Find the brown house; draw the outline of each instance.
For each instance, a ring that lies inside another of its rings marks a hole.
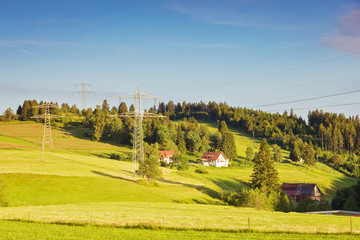
[[[300,183],[283,183],[280,188],[288,195],[292,197],[293,201],[298,202],[301,200],[307,199],[309,198],[315,201],[321,201],[323,197],[323,194],[317,186],[316,184]]]

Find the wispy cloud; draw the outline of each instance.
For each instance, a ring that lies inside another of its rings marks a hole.
[[[237,48],[236,46],[229,44],[184,44],[182,45],[186,47],[201,48]]]
[[[71,44],[72,43],[64,42],[47,41],[31,40],[0,40],[0,47],[14,47],[33,46],[37,47],[39,46],[41,47],[46,46],[50,47],[59,46],[66,46]]]
[[[360,52],[360,9],[352,9],[348,14],[340,17],[336,25],[333,30],[333,34],[327,34],[319,41],[323,44],[340,51],[349,52]]]
[[[24,53],[28,55],[32,55],[32,53],[27,50],[23,49],[21,49],[18,51]]]
[[[258,14],[254,13],[251,14],[243,12],[235,11],[228,7],[211,7],[204,4],[196,5],[196,1],[190,3],[189,5],[184,2],[176,2],[169,6],[171,10],[176,12],[181,13],[195,19],[198,19],[205,22],[216,25],[223,25],[248,28],[268,29],[275,30],[286,29],[287,27],[281,24],[277,23],[273,23],[271,19],[267,19],[267,17],[262,15],[260,17]]]

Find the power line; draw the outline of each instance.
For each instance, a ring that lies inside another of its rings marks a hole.
[[[360,88],[359,90],[356,90],[339,93],[327,95],[316,97],[307,98],[303,99],[288,101],[284,102],[280,102],[276,103],[268,104],[253,106],[251,108],[263,107],[270,106],[286,104],[293,103],[301,102],[326,98],[343,95],[350,94],[358,92],[360,92]]]
[[[330,105],[322,106],[312,107],[296,108],[292,110],[304,110],[317,109],[321,108],[336,107],[342,106],[355,105],[360,104],[360,102],[354,102],[352,103],[348,103],[340,104]],[[290,109],[282,109],[280,110],[271,110],[267,112],[277,112],[289,110]]]
[[[276,75],[278,74],[292,71],[317,65],[324,63],[329,62],[343,58],[345,58],[351,56],[360,54],[360,52],[354,52],[356,53],[352,53],[339,56],[327,59],[314,62],[308,64],[300,65],[295,67],[289,68],[274,72],[247,78],[244,79],[240,82],[242,82],[259,79],[269,76]],[[238,81],[231,81],[229,82],[223,82],[219,84],[208,85],[206,86],[202,86],[198,88],[193,88],[190,90],[196,90],[210,88],[222,86],[225,84],[228,84],[233,83]]]

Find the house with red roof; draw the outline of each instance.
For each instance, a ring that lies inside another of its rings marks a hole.
[[[323,197],[323,194],[316,184],[302,183],[283,183],[280,188],[289,196],[292,198],[294,202],[298,202],[301,200],[307,199],[309,198],[315,201],[321,201]]]
[[[199,161],[201,165],[207,166],[226,167],[230,166],[229,165],[229,159],[227,159],[223,153],[224,152],[205,152]]]
[[[160,161],[164,161],[168,163],[169,165],[172,161],[172,159],[175,153],[175,151],[160,151],[161,154]]]

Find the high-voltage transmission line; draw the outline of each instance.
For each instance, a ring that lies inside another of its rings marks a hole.
[[[61,116],[51,114],[50,112],[50,108],[58,108],[58,106],[54,104],[47,103],[45,102],[44,104],[36,106],[33,106],[33,108],[40,108],[44,109],[44,114],[39,115],[31,117],[31,118],[44,119],[44,128],[42,146],[42,156],[41,161],[45,161],[45,155],[44,151],[45,147],[46,144],[53,148],[53,144],[51,130],[51,118],[61,118]]]
[[[80,94],[81,92],[82,96],[82,109],[85,109],[86,105],[85,104],[85,95],[90,93],[94,93],[94,91],[92,91],[86,90],[86,87],[91,87],[91,84],[85,83],[84,82],[80,84],[75,84],[76,88],[81,87],[81,90],[77,91],[74,91],[73,94],[76,93]]]
[[[136,175],[137,163],[144,162],[143,139],[143,133],[142,124],[143,118],[160,118],[166,116],[163,116],[151,113],[143,112],[141,106],[141,99],[159,99],[162,97],[151,96],[151,95],[140,92],[139,86],[138,84],[136,92],[128,95],[122,96],[113,96],[116,98],[133,98],[135,102],[135,112],[129,112],[113,116],[126,117],[130,117],[134,118],[133,143],[133,155],[132,159],[133,167],[133,173],[135,177]]]

